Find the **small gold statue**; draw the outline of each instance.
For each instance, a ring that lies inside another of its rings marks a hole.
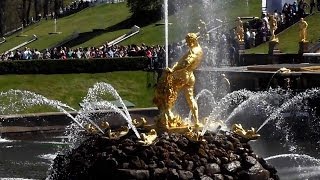
[[[146,133],[141,133],[140,136],[141,136],[141,140],[138,141],[138,143],[140,143],[145,146],[150,146],[148,145],[154,144],[152,143],[156,140],[157,136],[157,133],[155,129],[151,129],[149,133],[145,134]]]
[[[106,121],[101,121],[100,126],[102,129],[109,129],[110,127],[109,123]]]
[[[157,86],[155,94],[154,101],[160,111],[160,116],[156,125],[166,129],[185,126],[180,116],[176,115],[171,111],[176,101],[179,92],[183,91],[184,93],[193,117],[195,125],[199,127],[198,112],[198,106],[196,101],[194,97],[194,91],[195,77],[193,71],[198,67],[202,60],[203,56],[203,52],[198,42],[198,36],[194,33],[188,33],[186,37],[186,42],[189,47],[188,52],[171,68],[167,68],[164,72]]]
[[[307,42],[307,31],[308,23],[303,19],[305,18],[301,18],[299,24],[299,32],[300,42]]]
[[[195,130],[190,127],[188,127],[188,129],[189,131],[185,133],[185,135],[190,141],[194,141],[196,142],[201,141],[205,141],[203,138],[203,136],[201,136],[201,132],[196,129]]]
[[[108,129],[106,130],[107,138],[112,139],[118,139],[128,134],[129,130],[130,129],[126,126],[122,126],[122,127],[114,131],[113,131],[110,129]]]
[[[277,21],[274,15],[270,15],[269,20],[270,29],[271,35],[271,41],[275,42],[279,42],[279,39],[276,37],[275,32],[276,31],[278,27],[277,26]]]
[[[287,68],[283,67],[278,70],[280,72],[278,73],[285,74],[291,73],[291,70]]]
[[[98,132],[97,128],[95,127],[91,124],[87,124],[83,127],[85,127],[86,131],[90,133],[91,134],[97,134]]]
[[[239,42],[239,43],[243,43],[244,41],[244,32],[243,23],[240,17],[237,18],[236,27],[236,32],[237,38]]]
[[[133,125],[137,128],[145,126],[147,123],[146,119],[142,117],[138,120],[136,119],[133,120]]]
[[[249,130],[244,130],[241,124],[234,124],[232,127],[232,132],[249,141],[251,140],[255,140],[259,138],[260,136],[261,135],[257,134],[255,129],[253,128],[252,128]]]

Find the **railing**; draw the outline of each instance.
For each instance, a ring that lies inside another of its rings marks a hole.
[[[127,32],[129,33],[123,35],[108,43],[107,45],[110,46],[117,44],[135,35],[140,32],[140,27],[139,27],[135,25],[135,26],[132,27],[130,31],[131,32]]]
[[[305,63],[319,63],[320,61],[320,53],[303,53],[303,59]]]
[[[315,53],[319,51],[320,49],[320,42],[317,42],[317,43],[310,47],[308,51],[308,52],[313,53]]]
[[[25,46],[28,44],[29,44],[37,40],[38,39],[36,35],[33,35],[33,38],[15,47],[5,52],[5,54],[11,51],[15,51],[15,50]]]
[[[6,42],[6,40],[3,36],[2,39],[4,39],[0,41],[0,45]]]

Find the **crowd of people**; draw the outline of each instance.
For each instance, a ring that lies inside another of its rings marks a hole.
[[[108,46],[107,43],[99,47],[87,47],[83,48],[81,47],[77,48],[57,47],[59,48],[47,49],[42,52],[36,49],[31,49],[26,47],[22,50],[18,49],[14,51],[10,51],[2,54],[0,54],[0,61],[21,60],[34,60],[32,59],[41,60],[46,60],[53,59],[57,60],[78,59],[84,59],[107,58],[119,58],[126,57],[145,56],[149,58],[152,63],[151,66],[161,66],[162,62],[158,59],[162,60],[165,55],[165,51],[163,46],[158,45],[154,46],[148,46],[144,44],[138,45],[128,45],[130,46],[116,45]]]
[[[32,49],[25,47],[22,51],[21,49],[0,54],[0,60],[3,61],[13,60],[52,59],[59,59],[63,60],[72,59],[83,59],[106,58],[115,58],[141,56],[147,56],[150,60],[150,68],[162,68],[165,57],[165,48],[159,45],[153,46],[146,46],[145,44],[137,45],[134,44],[126,46],[120,45],[114,45],[110,46],[106,43],[100,47],[71,48],[65,47],[59,47],[51,49],[46,49],[45,51],[41,52],[36,49]],[[229,59],[229,64],[233,65],[237,64],[236,59],[238,55],[239,46],[235,29],[228,32],[225,28],[210,34],[202,40],[205,44],[204,49],[207,53],[207,57],[217,56],[213,59],[219,59],[220,62],[223,59]],[[245,48],[251,48],[269,40],[270,36],[270,20],[271,14],[263,13],[261,17],[247,22],[243,26],[245,30],[244,35]],[[289,4],[285,3],[281,12],[276,11],[271,15],[277,20],[277,28],[276,33],[290,26],[306,15],[305,10],[307,6],[311,7],[313,4],[307,5],[303,0],[301,0],[297,3]],[[181,42],[180,42],[169,45],[168,53],[169,57],[169,63],[179,58],[185,50],[185,45]],[[83,3],[86,1],[76,1],[69,7],[72,8],[86,7]],[[214,66],[220,66],[218,60]],[[210,47],[215,47],[215,50],[214,50]]]
[[[64,7],[60,7],[59,12],[59,13],[55,15],[54,13],[50,15],[54,18],[59,18],[73,14],[80,11],[97,3],[115,3],[124,2],[124,0],[76,0],[78,1],[73,1],[71,4],[67,5]]]
[[[64,17],[78,12],[90,6],[90,4],[94,3],[98,0],[77,0],[79,1],[74,1],[70,4],[63,7],[60,7],[58,12],[53,12],[49,13],[47,17],[44,18],[47,20],[49,16],[52,20],[53,19]],[[40,15],[41,17],[41,14]]]

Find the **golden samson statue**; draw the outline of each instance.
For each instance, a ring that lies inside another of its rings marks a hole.
[[[167,68],[164,72],[157,85],[157,88],[155,93],[154,102],[158,107],[160,111],[160,116],[157,122],[157,126],[165,129],[185,127],[184,123],[179,115],[173,113],[172,110],[177,99],[179,92],[183,92],[185,96],[192,114],[195,126],[199,126],[198,111],[198,106],[196,101],[194,97],[194,91],[195,77],[193,71],[198,67],[201,62],[203,58],[203,53],[202,49],[199,44],[197,35],[194,33],[188,33],[186,37],[186,42],[189,47],[188,52],[181,57],[176,64],[174,64],[172,68]]]
[[[299,24],[299,32],[300,42],[307,42],[307,31],[308,23],[303,19],[305,18],[301,18]]]
[[[194,96],[194,91],[195,79],[194,70],[196,70],[203,58],[203,51],[198,41],[198,37],[196,33],[188,33],[185,39],[189,48],[187,52],[170,68],[165,69],[157,85],[153,101],[157,106],[160,112],[155,124],[148,124],[146,118],[134,119],[132,123],[138,128],[142,128],[145,132],[140,134],[141,139],[138,140],[138,143],[144,146],[149,146],[155,142],[158,136],[158,132],[178,133],[182,134],[191,141],[204,141],[203,137],[206,130],[213,127],[215,128],[210,130],[219,131],[225,125],[223,121],[214,119],[210,119],[210,117],[204,118],[204,122],[206,127],[204,130],[204,125],[199,122],[198,111],[198,106]],[[192,113],[192,119],[194,120],[194,124],[188,124],[182,120],[180,116],[172,111],[173,108],[180,92],[183,92],[187,101],[189,107]],[[115,130],[112,130],[108,122],[102,121],[100,125],[104,132],[105,132],[104,137],[108,139],[114,139],[116,140],[128,134],[130,128],[126,127],[122,127]],[[232,125],[232,132],[238,135],[245,141],[255,140],[260,136],[254,128],[246,130],[239,124]],[[99,133],[97,127],[89,124],[84,127],[91,134],[95,134]]]

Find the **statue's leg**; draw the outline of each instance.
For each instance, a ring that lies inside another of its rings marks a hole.
[[[193,116],[193,118],[195,122],[195,124],[198,124],[199,123],[198,116],[198,106],[196,101],[194,97],[194,89],[193,91],[194,87],[193,86],[189,86],[185,91],[185,93],[186,99]]]
[[[168,107],[168,110],[167,108],[166,114],[168,118],[167,118],[169,122],[169,124],[173,122],[174,122],[177,117],[178,116],[174,113],[173,113],[172,109],[174,106],[176,102],[180,89],[180,87],[178,86],[174,86],[176,87],[172,87],[171,92],[172,93],[174,93],[170,96],[170,100],[169,98],[167,103]]]

